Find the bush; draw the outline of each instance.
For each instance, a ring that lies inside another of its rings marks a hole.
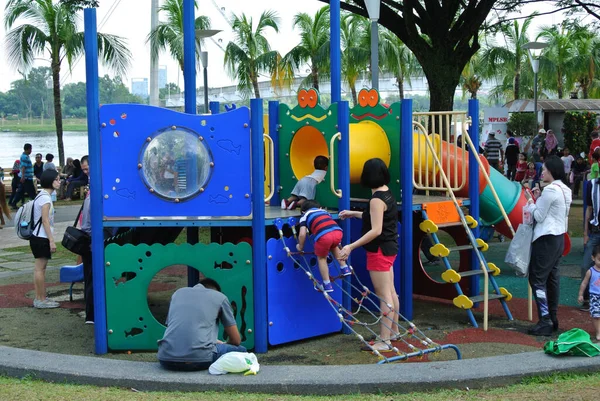
[[[512,131],[516,136],[523,137],[527,137],[536,135],[537,133],[535,117],[534,113],[521,112],[517,113],[511,113],[507,125],[507,129]]]
[[[588,154],[589,149],[591,142],[591,133],[596,127],[597,114],[590,112],[576,112],[570,111],[565,113],[563,124],[564,131],[564,140],[565,146],[569,148],[571,154],[578,154],[582,152]]]

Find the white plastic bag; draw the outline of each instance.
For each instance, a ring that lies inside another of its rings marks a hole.
[[[532,225],[533,223],[533,217],[531,213],[531,208],[529,204],[525,206],[524,206],[522,210],[522,223],[528,225]]]
[[[220,375],[230,373],[240,373],[245,372],[244,375],[255,374],[259,371],[260,367],[256,357],[254,353],[234,352],[230,352],[223,355],[212,364],[209,366],[209,373],[215,375]]]
[[[528,277],[528,270],[531,254],[531,249],[533,234],[533,225],[520,224],[509,246],[504,262],[513,267],[517,276],[520,277]]]

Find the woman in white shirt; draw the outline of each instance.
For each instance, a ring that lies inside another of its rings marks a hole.
[[[533,199],[528,200],[535,223],[532,246],[531,260],[529,266],[529,281],[535,297],[538,313],[539,321],[528,333],[534,335],[551,335],[553,331],[558,330],[558,322],[557,315],[559,296],[559,276],[558,265],[564,250],[564,236],[567,231],[569,210],[572,200],[571,191],[566,183],[564,166],[560,158],[551,155],[545,162],[542,169],[541,180],[547,184],[540,196],[539,190],[534,191],[534,195],[538,200],[534,203]]]
[[[40,181],[42,189],[35,199],[33,207],[33,218],[34,226],[33,235],[30,240],[30,247],[35,258],[34,279],[35,296],[33,306],[39,309],[56,308],[60,305],[57,302],[47,299],[45,285],[45,274],[47,265],[52,253],[56,252],[56,246],[54,238],[54,210],[52,200],[52,195],[60,186],[60,180],[59,173],[55,170],[47,170],[42,173]]]

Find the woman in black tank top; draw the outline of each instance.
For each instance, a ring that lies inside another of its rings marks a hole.
[[[374,158],[365,162],[361,178],[361,185],[371,189],[372,194],[368,207],[364,212],[343,210],[339,214],[340,219],[351,218],[361,218],[363,222],[361,237],[342,249],[342,255],[348,257],[352,250],[362,246],[366,250],[367,260],[367,267],[377,295],[382,300],[380,306],[382,313],[380,332],[381,340],[373,345],[374,350],[387,351],[392,349],[391,341],[398,337],[398,319],[399,303],[398,296],[394,287],[394,277],[393,266],[398,250],[398,241],[397,226],[398,216],[397,203],[388,186],[390,179],[389,171],[382,159]],[[391,310],[388,305],[392,306]]]

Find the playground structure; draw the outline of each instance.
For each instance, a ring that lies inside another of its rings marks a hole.
[[[297,180],[312,172],[314,156],[329,155],[330,168],[325,182],[318,187],[317,200],[336,217],[336,210],[365,207],[369,194],[357,184],[364,161],[376,156],[388,163],[392,178],[390,187],[401,204],[398,225],[400,251],[394,267],[402,315],[411,320],[413,293],[449,299],[468,312],[473,326],[478,326],[470,309],[478,302],[484,302],[484,326],[487,330],[487,302],[497,298],[503,305],[509,319],[513,319],[506,305],[511,293],[496,286],[492,276],[500,271],[482,257],[487,245],[477,238],[479,218],[509,236],[520,221],[524,197],[520,189],[456,142],[448,129],[431,131],[414,121],[410,99],[387,106],[381,104],[376,90],[361,90],[358,104],[351,109],[339,96],[339,58],[332,56],[332,92],[336,93],[329,108],[322,107],[315,89],[299,90],[298,105],[292,107],[269,101],[268,130],[263,128],[264,114],[261,99],[252,99],[250,109],[237,107],[219,115],[219,104],[211,103],[212,115],[195,116],[195,57],[185,58],[186,114],[144,105],[98,105],[96,20],[94,9],[85,9],[85,28],[90,144],[96,353],[124,350],[153,350],[165,329],[152,315],[145,300],[149,284],[157,272],[176,263],[189,266],[188,285],[196,284],[199,272],[220,282],[234,309],[244,346],[265,353],[269,346],[341,331],[344,326],[330,300],[349,312],[362,285],[371,286],[364,267],[365,253],[359,250],[352,253],[353,281],[342,280],[330,297],[314,290],[313,284],[282,244],[291,231],[282,223],[299,216],[299,212],[279,209],[280,196],[287,196]],[[103,245],[102,229],[121,227],[188,228],[188,244]],[[446,284],[434,282],[425,272],[418,252],[426,235],[433,241],[432,253],[444,260]],[[193,54],[193,1],[184,0],[186,54]],[[228,240],[198,245],[197,227],[209,227]],[[331,47],[339,49],[339,3],[332,2]],[[469,116],[474,116],[467,142],[478,142],[478,102],[470,101]],[[342,221],[345,243],[359,235],[360,227],[356,222]],[[458,247],[445,247],[436,235],[440,229],[450,232],[456,240]],[[453,269],[448,258],[451,252],[460,253],[460,268]],[[451,196],[430,196],[428,191],[446,192]],[[479,278],[484,277],[484,294],[479,294]],[[425,195],[413,196],[413,189],[423,190]],[[470,206],[469,215],[463,214],[462,207]],[[492,284],[494,294],[488,294],[488,282]],[[314,266],[310,256],[305,264]],[[334,262],[329,266],[334,276]]]

